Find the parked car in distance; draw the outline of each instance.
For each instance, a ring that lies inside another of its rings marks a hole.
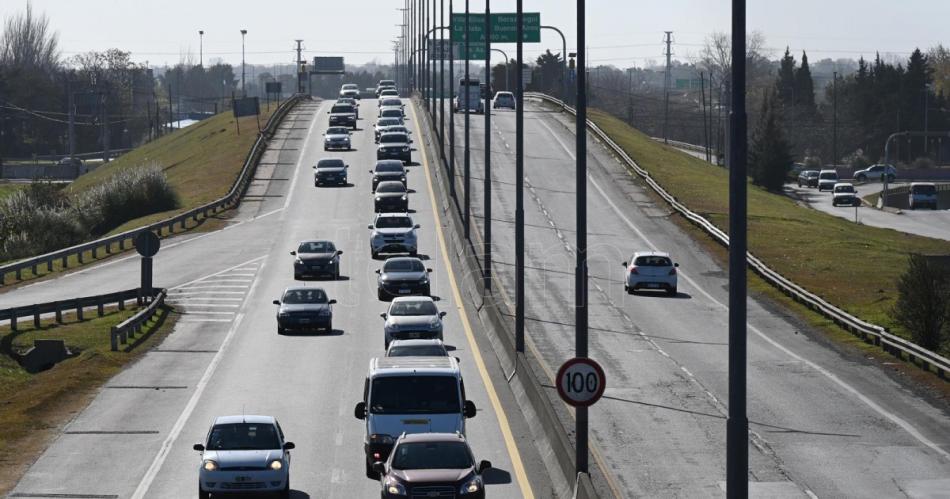
[[[819,171],[818,180],[818,188],[819,192],[826,190],[832,190],[835,184],[838,183],[838,176],[836,170],[829,169]]]
[[[350,129],[340,126],[335,127],[329,127],[324,134],[324,150],[328,151],[332,149],[339,150],[352,150]]]
[[[929,207],[935,211],[938,206],[938,193],[936,184],[927,182],[911,182],[909,189],[909,206],[912,211],[919,207]]]
[[[860,182],[869,181],[882,181],[886,178],[887,182],[894,182],[897,177],[897,171],[894,166],[885,164],[875,164],[865,169],[855,171],[853,175],[853,179]]]
[[[405,187],[407,184],[407,171],[401,160],[378,160],[373,170],[368,170],[372,175],[372,191],[374,192],[380,182],[387,181],[400,181]]]
[[[198,495],[200,499],[209,499],[214,494],[246,491],[248,484],[253,484],[255,492],[276,493],[283,499],[290,498],[289,478],[290,450],[295,448],[294,442],[284,441],[284,435],[277,420],[271,416],[248,415],[215,417],[204,443],[194,444],[193,449],[201,453],[201,461],[198,480]]]
[[[340,257],[344,252],[336,248],[333,242],[325,240],[308,240],[300,243],[297,249],[289,253],[295,257],[294,264],[294,278],[299,279],[309,276],[319,277],[324,276],[339,280],[340,272]]]
[[[314,187],[327,184],[335,184],[344,186],[348,185],[348,165],[340,158],[322,158],[313,166],[314,172]]]
[[[672,262],[668,253],[652,251],[635,252],[629,262],[622,262],[625,269],[624,284],[624,290],[631,294],[641,289],[659,289],[664,290],[673,297],[677,294],[677,269],[680,264]]]
[[[851,183],[836,183],[833,188],[832,191],[833,196],[832,201],[833,206],[860,206],[861,202],[857,195],[857,191]]]
[[[819,170],[805,170],[798,174],[797,181],[798,187],[818,187]]]
[[[378,299],[382,301],[388,301],[398,296],[407,296],[416,295],[429,296],[431,291],[430,286],[429,275],[432,271],[431,267],[427,269],[421,259],[414,257],[392,257],[385,261],[382,268],[376,270],[377,275]]]
[[[485,499],[485,485],[481,475],[492,467],[491,462],[483,460],[477,464],[464,436],[459,433],[414,433],[401,435],[396,441],[386,462],[379,461],[373,463],[372,470],[381,477],[381,499],[439,497],[460,497],[474,499]],[[451,495],[433,495],[442,490],[451,491]]]
[[[440,339],[414,339],[410,340],[393,340],[386,349],[386,357],[449,357],[448,351]]]
[[[289,330],[325,330],[330,333],[333,329],[332,324],[332,305],[336,303],[335,299],[330,299],[322,288],[297,286],[288,288],[284,292],[280,300],[274,300],[273,303],[278,306],[277,317],[277,333],[282,335]]]
[[[428,296],[401,296],[392,299],[387,313],[380,314],[384,321],[384,344],[387,349],[393,340],[402,339],[443,339],[443,325],[442,320],[446,313],[438,311],[434,299]]]
[[[371,231],[370,240],[371,255],[373,259],[377,259],[381,253],[407,253],[411,256],[416,256],[418,249],[418,240],[416,231],[421,226],[414,223],[412,218],[407,213],[382,213],[375,216],[374,223],[367,226]]]
[[[493,102],[493,109],[505,108],[513,110],[517,109],[516,108],[516,101],[515,97],[513,93],[508,91],[500,91],[495,94]]]

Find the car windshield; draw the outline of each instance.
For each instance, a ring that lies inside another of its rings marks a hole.
[[[387,353],[387,356],[392,357],[419,356],[424,356],[445,357],[449,355],[443,346],[437,345],[418,345],[414,346],[392,346]]]
[[[332,107],[331,113],[354,113],[354,106],[347,104],[337,104]]]
[[[370,411],[375,414],[393,414],[460,413],[460,406],[458,380],[452,376],[436,376],[414,375],[412,376],[389,376],[375,378],[372,383],[369,405]]]
[[[389,172],[403,172],[404,168],[401,162],[385,162],[383,163],[378,163],[376,166],[376,173]]]
[[[462,469],[471,468],[474,464],[471,453],[465,443],[460,441],[451,441],[447,442],[416,442],[402,443],[394,450],[391,467],[394,469],[405,470],[436,469]]]
[[[380,137],[380,143],[405,143],[409,140],[406,135],[398,133],[393,133],[391,134],[385,134]]]
[[[317,168],[343,168],[345,165],[342,159],[322,159],[317,164]]]
[[[297,251],[299,253],[331,253],[336,251],[334,244],[328,241],[308,241],[300,244]]]
[[[819,178],[822,179],[826,180],[829,179],[837,179],[837,174],[833,172],[827,172],[819,174]]]
[[[911,187],[913,194],[918,194],[929,195],[936,194],[936,186],[932,185],[915,185]]]
[[[348,129],[344,127],[330,127],[332,128],[328,128],[326,134],[329,135],[348,135],[349,133]]]
[[[813,177],[817,177],[819,173],[820,172],[814,171],[806,171],[805,174],[805,176],[810,178]]]
[[[314,288],[312,289],[298,289],[286,291],[283,297],[282,302],[286,304],[318,304],[327,303],[328,301],[326,293],[321,289]]]
[[[385,117],[392,117],[401,118],[402,116],[402,112],[398,109],[384,109],[382,112],[382,116]]]
[[[388,260],[384,265],[384,272],[423,272],[425,269],[421,261],[409,259],[397,259],[395,260]]]
[[[375,227],[378,229],[399,228],[410,228],[413,226],[412,221],[409,217],[381,217],[377,219]]]
[[[344,84],[342,87],[343,90],[354,90],[358,89],[358,85],[354,84]]]
[[[396,83],[392,80],[380,80],[378,85],[381,87],[390,86],[392,86]]]
[[[854,187],[850,185],[846,185],[848,186],[839,186],[835,188],[835,192],[838,193],[851,193],[855,192]]]
[[[673,266],[669,258],[662,256],[641,256],[641,257],[636,258],[634,265],[642,267],[666,267]]]
[[[232,424],[218,424],[213,427],[209,436],[206,449],[212,451],[245,450],[272,450],[281,448],[276,428],[272,424],[250,423],[236,423]]]
[[[380,119],[377,123],[377,126],[380,127],[392,126],[397,125],[401,125],[400,119],[395,118],[388,118],[384,119]]]
[[[405,185],[404,187],[401,182],[395,182],[391,183],[385,182],[378,185],[376,192],[379,193],[406,193]]]
[[[382,106],[401,106],[402,104],[401,100],[397,99],[384,99],[382,102]]]
[[[438,312],[434,303],[427,300],[413,300],[409,301],[404,301],[394,302],[391,306],[389,314],[393,316],[408,316],[431,315],[436,315]]]

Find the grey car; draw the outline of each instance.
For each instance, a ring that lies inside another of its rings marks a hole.
[[[428,296],[394,297],[387,312],[380,315],[384,320],[384,339],[385,347],[389,348],[391,341],[405,339],[443,339],[443,324],[442,320],[446,313],[438,310],[435,304],[434,299]]]
[[[277,318],[277,333],[282,335],[289,330],[324,330],[328,332],[333,331],[332,320],[332,306],[337,301],[333,299],[329,299],[325,291],[321,288],[309,287],[290,287],[285,290],[280,300],[274,300],[273,304],[278,305]]]
[[[407,171],[402,162],[398,160],[378,160],[374,169],[368,171],[373,175],[372,180],[372,191],[374,192],[380,183],[386,181],[396,181],[401,182],[404,186],[407,185]]]
[[[397,296],[408,296],[417,295],[430,296],[430,289],[429,274],[433,270],[425,267],[421,259],[413,257],[394,257],[385,261],[382,269],[377,269],[378,298],[383,301],[388,301]]]
[[[399,159],[405,164],[411,163],[411,145],[412,141],[406,133],[390,132],[388,133],[382,133],[379,138],[377,149],[377,160],[388,159]]]
[[[350,130],[345,127],[329,127],[324,134],[324,150],[327,151],[332,149],[341,150],[352,150],[351,137]]]
[[[344,252],[337,249],[333,242],[324,240],[308,240],[300,243],[295,251],[289,253],[296,257],[294,263],[294,278],[299,279],[309,276],[319,277],[324,276],[334,279],[339,279],[340,273],[340,257]]]
[[[313,166],[314,172],[314,186],[318,187],[322,185],[333,184],[345,186],[348,184],[348,165],[340,158],[324,158],[319,160],[315,166]]]

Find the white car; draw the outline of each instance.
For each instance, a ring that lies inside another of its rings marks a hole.
[[[336,126],[328,128],[324,135],[324,150],[328,151],[332,149],[341,150],[352,150],[351,135],[350,130],[345,127]]]
[[[818,191],[820,192],[826,190],[833,190],[834,185],[838,182],[838,178],[837,171],[833,169],[827,169],[819,171],[818,182]]]
[[[278,493],[281,498],[288,498],[290,494],[289,480],[290,452],[295,447],[293,442],[286,441],[282,429],[274,417],[267,416],[237,415],[215,418],[204,444],[198,443],[193,446],[194,450],[201,452],[201,464],[199,468],[198,493],[200,499],[209,499],[211,494],[237,492]]]
[[[370,237],[371,257],[376,260],[381,253],[407,253],[411,256],[416,256],[418,249],[418,241],[416,231],[421,226],[414,223],[411,217],[405,213],[378,213],[374,219],[374,223],[367,227],[372,230]]]
[[[386,357],[405,357],[409,356],[416,357],[449,357],[448,351],[441,340],[437,339],[415,339],[411,340],[393,340],[390,344],[386,352]]]
[[[668,253],[652,251],[635,252],[629,262],[622,262],[625,269],[624,290],[630,294],[642,289],[649,289],[664,290],[673,297],[677,294],[677,269],[680,264],[672,262]]]
[[[384,346],[388,348],[393,340],[433,339],[443,340],[443,318],[447,312],[440,312],[436,306],[433,298],[429,296],[406,296],[402,297],[395,297],[390,304],[388,312],[380,315],[384,320]]]
[[[514,110],[516,109],[516,100],[514,95],[512,92],[504,91],[496,92],[495,97],[493,101],[493,109],[506,108]]]
[[[936,184],[927,182],[914,182],[910,184],[908,201],[909,207],[912,211],[921,206],[928,206],[934,210],[938,209],[938,201],[939,197]]]
[[[861,202],[857,195],[857,191],[851,183],[836,183],[833,188],[832,193],[833,194],[832,205],[837,206],[841,205],[848,206],[860,206]]]

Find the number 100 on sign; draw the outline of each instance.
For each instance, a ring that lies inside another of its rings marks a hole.
[[[592,405],[603,395],[606,383],[605,374],[601,366],[590,358],[573,358],[562,365],[557,374],[557,387],[560,397],[568,404],[577,407],[584,407]]]

